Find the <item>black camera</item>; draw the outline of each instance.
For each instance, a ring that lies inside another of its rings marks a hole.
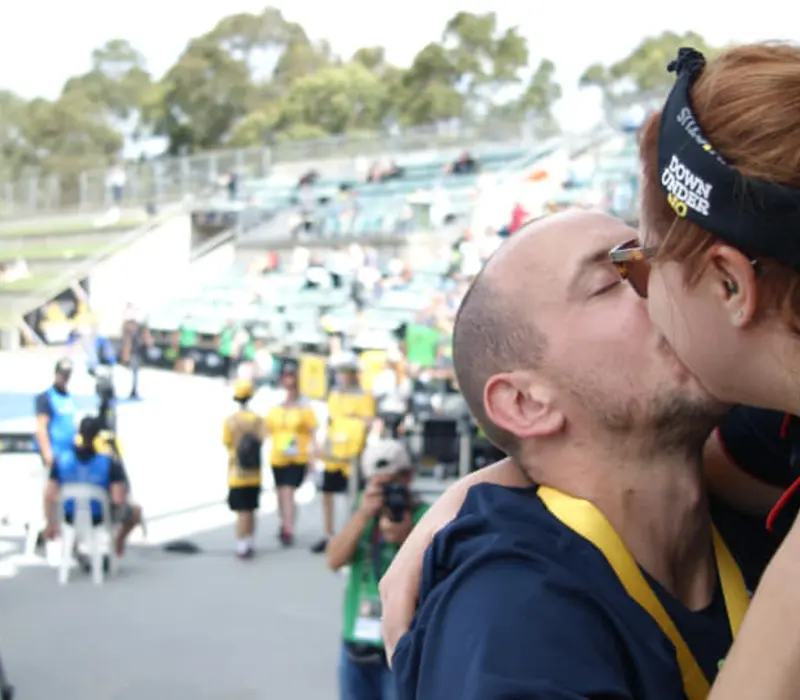
[[[108,401],[114,398],[115,394],[112,374],[109,368],[101,365],[94,369],[95,385],[95,390],[97,395],[101,401]]]
[[[390,482],[383,485],[383,498],[384,506],[388,512],[390,520],[395,523],[399,523],[403,521],[406,511],[411,510],[411,493],[409,487],[404,484]]]

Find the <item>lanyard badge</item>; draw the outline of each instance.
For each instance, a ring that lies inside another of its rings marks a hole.
[[[383,564],[382,539],[375,523],[370,545],[370,567],[365,560],[362,570],[362,575],[360,584],[358,613],[355,621],[353,633],[354,638],[360,642],[377,643],[382,642],[381,627],[381,603],[378,593],[378,584],[383,572]]]

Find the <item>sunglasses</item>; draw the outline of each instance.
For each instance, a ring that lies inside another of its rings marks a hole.
[[[621,278],[629,283],[635,292],[642,298],[647,299],[648,285],[651,266],[650,262],[658,251],[658,247],[643,247],[637,239],[632,239],[617,246],[609,252],[609,258]],[[762,274],[762,266],[759,260],[754,258],[749,261],[757,277]]]
[[[609,253],[609,259],[622,279],[628,282],[635,292],[642,298],[647,298],[648,284],[651,267],[650,261],[655,255],[658,249],[654,247],[643,247],[637,239],[632,239],[616,246]]]

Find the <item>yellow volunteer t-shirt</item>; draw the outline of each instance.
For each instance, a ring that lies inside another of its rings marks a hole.
[[[375,415],[375,398],[358,390],[354,391],[333,390],[329,395],[328,404],[329,421],[324,462],[327,471],[341,471],[349,475],[352,460],[360,455],[366,442],[368,423]]]
[[[290,405],[281,405],[273,407],[269,412],[266,418],[266,427],[271,439],[270,464],[274,467],[282,467],[290,465],[304,465],[309,463],[313,434],[317,427],[317,419],[312,407],[306,403],[298,403]]]
[[[244,409],[236,412],[223,423],[223,444],[226,448],[228,453],[228,484],[230,488],[261,486],[261,469],[244,469],[239,466],[236,454],[239,441],[245,433],[253,433],[263,440],[265,433],[265,423],[261,416],[248,409]]]
[[[375,400],[373,396],[359,390],[351,391],[334,390],[329,393],[327,406],[329,418],[331,421],[341,417],[357,417],[363,420],[369,420],[375,417]]]

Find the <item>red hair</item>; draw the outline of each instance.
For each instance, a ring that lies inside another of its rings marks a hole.
[[[800,189],[800,48],[785,44],[770,43],[739,46],[724,51],[710,61],[692,88],[691,96],[693,111],[705,135],[717,151],[744,175]],[[641,228],[648,241],[660,245],[659,258],[685,263],[687,282],[691,284],[702,274],[704,254],[718,239],[692,222],[677,217],[668,203],[660,184],[657,153],[660,114],[649,117],[640,133],[640,154],[642,165]],[[759,279],[759,311],[763,313],[778,312],[796,331],[800,332],[800,274],[773,260],[763,260],[764,275]],[[800,231],[786,231],[785,235],[800,236]]]

